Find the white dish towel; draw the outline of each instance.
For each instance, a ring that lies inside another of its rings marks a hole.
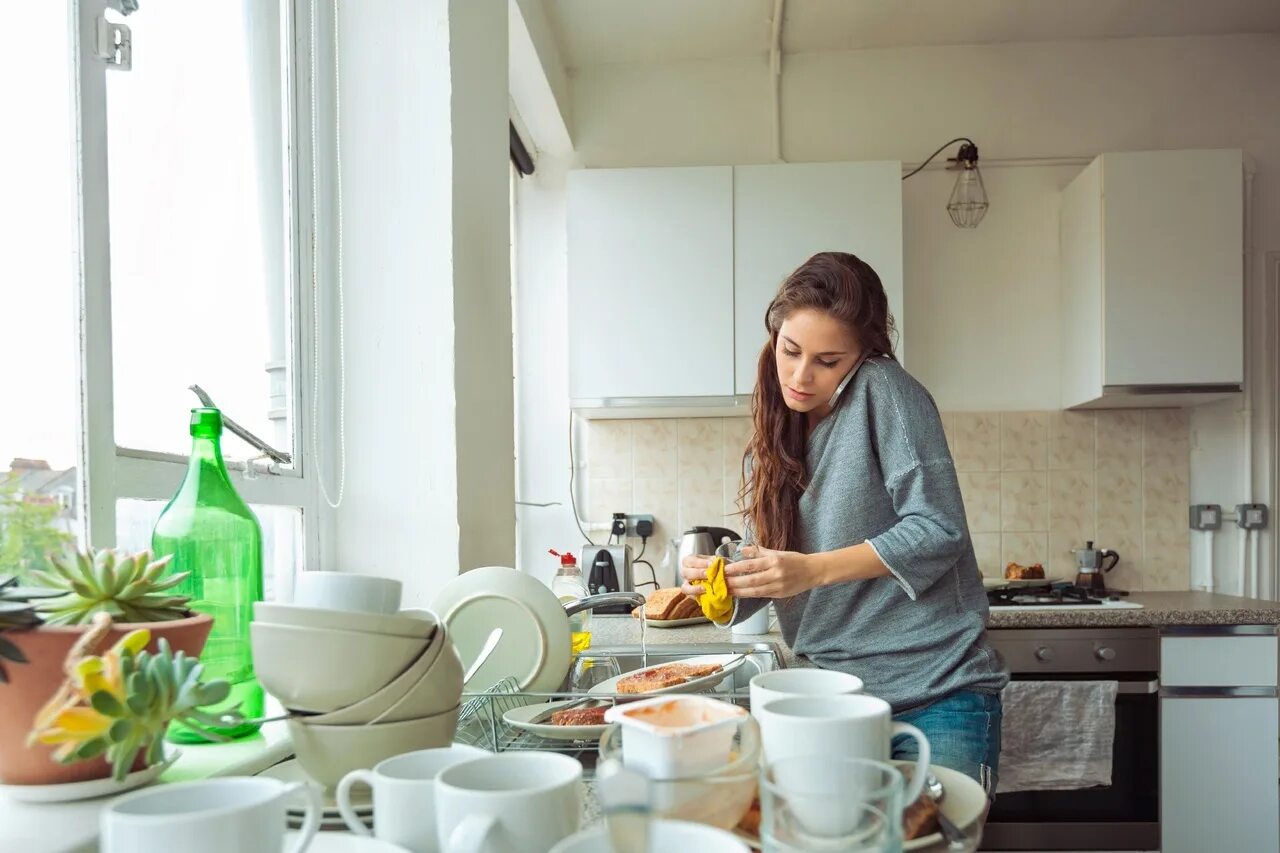
[[[1033,790],[1070,790],[1109,785],[1111,781],[1115,725],[1115,703],[1118,687],[1117,681],[1011,681],[1002,692],[1003,717],[997,793]]]

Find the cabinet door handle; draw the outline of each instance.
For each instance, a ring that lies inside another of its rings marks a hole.
[[[1159,690],[1161,698],[1276,698],[1280,695],[1280,691],[1276,687],[1256,686],[1240,686],[1238,687],[1163,687]]]
[[[1119,682],[1117,690],[1118,694],[1153,694],[1159,691],[1159,682],[1155,679],[1147,681],[1129,681]]]

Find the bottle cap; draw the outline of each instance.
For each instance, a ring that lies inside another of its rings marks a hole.
[[[200,407],[191,409],[190,434],[194,437],[203,437],[207,438],[218,437],[222,434],[223,428],[222,416],[219,410],[215,408]]]
[[[561,566],[576,566],[577,562],[575,556],[570,552],[562,553],[558,552],[553,549],[548,549],[551,555],[559,557]]]

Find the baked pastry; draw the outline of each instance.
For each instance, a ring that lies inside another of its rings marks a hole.
[[[620,694],[640,694],[681,684],[688,680],[686,677],[673,673],[663,673],[652,670],[647,670],[624,677],[616,683],[616,691]]]
[[[903,836],[905,840],[911,840],[929,835],[939,830],[938,821],[939,806],[927,793],[922,793],[915,802],[903,810]]]
[[[1007,564],[1005,571],[1005,579],[1013,580],[1030,579],[1045,579],[1045,572],[1042,564],[1038,563],[1027,566],[1020,565],[1015,562],[1011,562]]]
[[[570,708],[557,711],[553,713],[550,719],[551,726],[576,726],[603,725],[605,721],[605,713],[609,710],[608,706],[586,708]]]

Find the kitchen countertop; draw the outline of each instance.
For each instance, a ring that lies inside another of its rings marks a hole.
[[[1068,610],[1044,611],[1020,611],[1016,608],[992,608],[988,622],[989,629],[1022,628],[1214,626],[1257,625],[1280,625],[1280,603],[1205,592],[1133,592],[1127,599],[1144,606],[1139,609],[1106,609],[1098,607],[1084,606]]]

